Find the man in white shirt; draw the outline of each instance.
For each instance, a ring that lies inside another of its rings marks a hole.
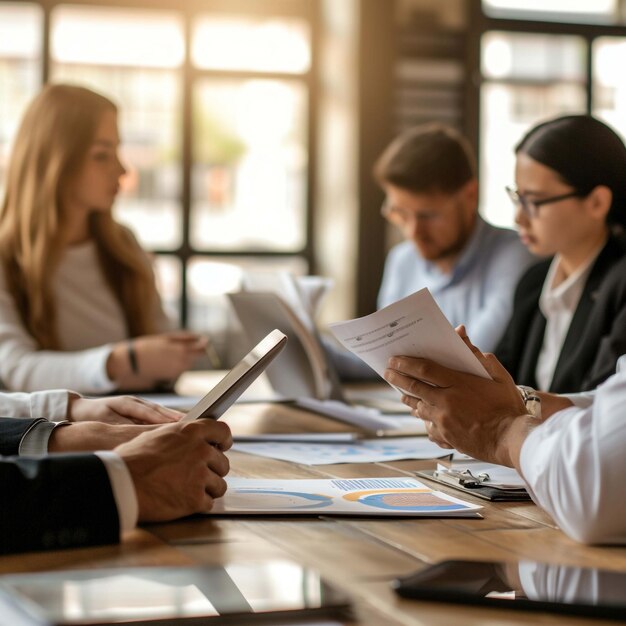
[[[406,392],[403,401],[413,408],[413,414],[426,422],[429,437],[443,447],[452,447],[476,458],[516,468],[524,479],[533,499],[552,516],[563,531],[576,540],[587,543],[626,543],[626,505],[623,482],[626,468],[626,356],[621,357],[615,374],[597,389],[589,404],[590,395],[565,397],[541,393],[542,419],[530,415],[513,379],[492,354],[484,354],[472,345],[461,326],[459,332],[489,373],[492,379],[481,378],[446,368],[430,360],[399,356],[391,358],[384,378]]]

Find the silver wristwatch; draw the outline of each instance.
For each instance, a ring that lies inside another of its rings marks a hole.
[[[534,418],[541,419],[541,400],[537,393],[537,391],[531,387],[523,385],[518,385],[517,387],[525,404],[527,413]]]

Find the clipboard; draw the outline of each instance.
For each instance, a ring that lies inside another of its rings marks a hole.
[[[489,476],[474,476],[469,469],[462,471],[451,469],[437,469],[435,470],[423,470],[412,472],[416,475],[470,494],[482,499],[495,502],[520,501],[530,501],[531,497],[526,489],[522,487],[507,487],[488,485]]]

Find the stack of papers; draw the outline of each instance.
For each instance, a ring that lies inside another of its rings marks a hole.
[[[244,515],[334,515],[440,517],[480,517],[478,512],[482,507],[433,490],[413,478],[384,478],[305,480],[287,480],[227,478],[228,490],[224,497],[217,500],[209,515],[231,514]]]
[[[322,432],[301,432],[299,433],[266,433],[243,435],[233,435],[233,439],[236,443],[245,442],[276,442],[317,443],[349,443],[361,440],[365,437],[359,433],[351,432],[332,432],[328,433]]]

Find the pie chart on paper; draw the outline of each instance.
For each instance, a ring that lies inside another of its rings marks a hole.
[[[284,511],[301,509],[322,508],[333,504],[333,498],[327,495],[301,492],[264,489],[236,489],[229,491],[225,497],[225,503],[229,511],[234,512],[238,510],[249,512],[253,496],[256,506],[265,510],[279,509]]]

